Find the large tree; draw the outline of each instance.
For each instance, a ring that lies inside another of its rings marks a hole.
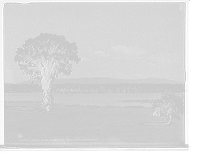
[[[51,92],[53,81],[57,78],[60,73],[62,73],[67,76],[71,74],[72,70],[72,62],[78,63],[81,59],[77,56],[78,51],[76,43],[71,43],[66,40],[64,36],[55,35],[55,34],[42,33],[34,39],[31,38],[25,41],[25,42],[21,47],[17,49],[14,61],[18,63],[20,69],[24,71],[24,74],[30,75],[30,79],[33,83],[37,79],[40,81],[43,92],[42,107],[49,111],[52,105],[53,96]]]

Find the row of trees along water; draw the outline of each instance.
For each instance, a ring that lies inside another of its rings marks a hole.
[[[135,84],[128,83],[124,84],[69,84],[53,85],[52,90],[55,93],[161,93],[166,92],[183,93],[185,88],[184,89],[184,84]],[[27,93],[42,92],[42,87],[38,84],[5,84],[5,93]]]

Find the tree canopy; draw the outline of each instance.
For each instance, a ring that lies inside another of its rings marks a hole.
[[[33,39],[31,38],[25,41],[22,47],[18,48],[16,52],[16,56],[14,57],[14,61],[17,62],[21,70],[23,70],[25,74],[31,75],[30,79],[32,83],[37,79],[41,79],[41,84],[43,91],[43,98],[42,107],[49,111],[53,101],[53,97],[51,91],[52,84],[55,78],[57,78],[60,73],[62,73],[65,75],[70,75],[72,71],[72,62],[79,63],[80,59],[77,54],[78,50],[76,43],[71,43],[66,40],[64,36],[55,35],[55,34],[42,33]]]
[[[172,118],[180,118],[180,115],[183,115],[184,103],[184,97],[182,96],[176,96],[176,95],[172,93],[173,94],[163,94],[163,96],[159,99],[154,101],[153,105],[152,105],[154,109],[153,114],[153,116],[159,117],[161,116],[165,116],[169,118],[168,124],[169,124]]]
[[[54,35],[56,34],[41,33],[41,34],[33,39],[31,38],[25,41],[25,42],[21,47],[17,49],[16,54],[14,61],[17,62],[21,70],[24,70],[25,75],[26,74],[36,74],[40,75],[43,68],[44,69],[48,69],[50,73],[54,73],[56,75],[62,73],[65,75],[70,75],[72,71],[72,66],[71,62],[73,62],[78,63],[81,59],[78,57],[77,52],[78,54],[78,49],[76,45],[76,43],[71,43],[66,40],[64,36]]]

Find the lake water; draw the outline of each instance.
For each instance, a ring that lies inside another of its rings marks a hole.
[[[105,106],[109,105],[114,106],[141,106],[148,107],[152,105],[153,104],[148,103],[132,102],[118,102],[121,100],[149,100],[161,98],[161,97],[163,93],[55,93],[53,94],[54,98],[54,103],[65,105],[81,105],[85,106],[90,105]],[[41,101],[43,97],[43,93],[5,93],[4,96],[4,100],[7,101]],[[183,95],[183,93],[175,93],[178,95]]]

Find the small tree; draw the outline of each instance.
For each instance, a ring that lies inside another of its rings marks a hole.
[[[167,117],[167,122],[164,124],[170,124],[172,120],[172,118],[176,118],[181,117],[179,116],[183,114],[184,101],[182,97],[179,97],[174,94],[165,94],[160,98],[162,99],[155,100],[153,103],[153,108],[154,110],[152,115],[158,117],[163,116]]]
[[[53,83],[56,77],[57,79],[60,72],[67,76],[71,74],[72,70],[72,62],[78,63],[81,59],[77,56],[77,48],[76,43],[71,43],[66,40],[64,36],[60,36],[46,33],[42,33],[34,39],[31,38],[25,41],[25,42],[21,47],[17,49],[16,54],[13,60],[18,63],[20,69],[24,71],[24,74],[30,75],[31,82],[34,82],[34,80],[39,80],[43,91],[43,96],[42,107],[49,111],[52,105],[53,97],[51,91]]]

